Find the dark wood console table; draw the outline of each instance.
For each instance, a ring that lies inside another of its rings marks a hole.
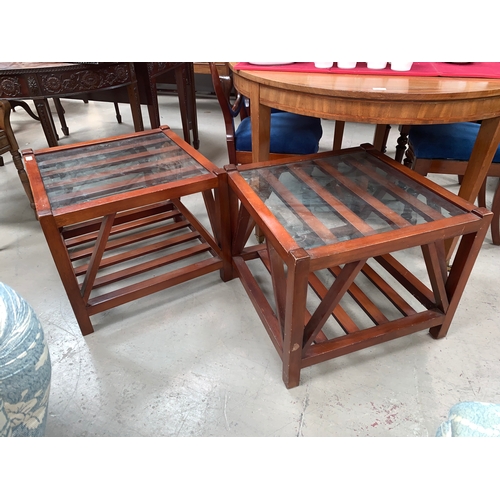
[[[82,64],[47,62],[28,62],[24,63],[16,62],[0,63],[0,98],[8,100],[33,100],[49,147],[57,146],[57,135],[48,102],[48,98],[70,97],[87,93],[107,90],[122,89],[126,94],[131,107],[135,132],[144,130],[141,112],[138,85],[134,63],[102,63]]]
[[[0,98],[20,103],[24,100],[33,100],[48,143],[49,147],[58,146],[58,139],[48,102],[48,98],[54,98],[59,116],[64,119],[58,99],[62,97],[119,103],[130,103],[135,131],[144,131],[141,109],[141,104],[147,105],[152,130],[161,126],[156,85],[167,76],[174,74],[179,98],[184,140],[191,144],[191,131],[193,145],[198,150],[199,144],[194,87],[193,63],[174,62],[70,63],[26,63],[10,62],[0,64]],[[69,134],[66,125],[62,122],[64,134]]]

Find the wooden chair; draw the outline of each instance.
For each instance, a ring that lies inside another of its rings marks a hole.
[[[34,204],[33,197],[28,179],[19,151],[19,147],[11,127],[10,120],[10,116],[11,108],[10,103],[6,100],[0,100],[0,166],[3,166],[4,163],[1,157],[5,152],[10,152],[15,166],[17,168],[19,176],[29,200],[32,208],[34,208]]]
[[[464,174],[480,127],[480,123],[465,122],[461,123],[410,126],[408,137],[408,147],[404,164],[424,176],[431,173],[459,175],[459,182]],[[491,232],[493,244],[500,245],[500,181],[493,198],[491,209],[494,214],[491,224]],[[494,157],[487,176],[500,177],[500,146]],[[478,195],[478,205],[484,207],[486,204],[486,183],[484,183]]]
[[[243,164],[252,162],[251,143],[251,129],[250,112],[247,99],[235,91],[233,84],[232,75],[219,75],[216,63],[209,63],[213,86],[224,117],[226,132],[226,142],[230,164]],[[276,159],[299,154],[309,154],[318,152],[319,144],[322,134],[321,120],[318,118],[300,115],[276,110],[271,115],[270,159]],[[337,136],[335,145],[340,149],[343,128],[343,122],[336,124],[335,134],[340,136],[340,142]],[[235,121],[238,117],[241,121],[237,127]]]

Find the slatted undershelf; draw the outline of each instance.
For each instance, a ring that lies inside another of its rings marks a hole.
[[[354,281],[335,307],[329,319],[312,340],[307,338],[307,328],[313,314],[327,296],[329,290],[345,266],[326,269],[310,274],[307,307],[305,317],[302,359],[302,368],[417,331],[429,329],[442,323],[445,315],[438,305],[439,299],[430,287],[423,283],[415,274],[421,274],[421,269],[416,270],[414,274],[390,254],[369,259],[361,268]],[[276,302],[271,284],[265,285],[272,273],[267,245],[263,244],[246,248],[234,261],[242,282],[279,354],[283,355],[283,340],[276,307]],[[283,283],[277,287],[286,288]]]
[[[90,316],[154,292],[167,288],[221,268],[221,259],[219,253],[213,248],[218,248],[212,237],[196,220],[183,204],[175,200],[117,213],[112,223],[105,218],[65,227],[62,234],[83,297],[87,299],[87,309]],[[98,243],[104,238],[101,257]],[[110,224],[108,238],[106,234],[106,223]]]

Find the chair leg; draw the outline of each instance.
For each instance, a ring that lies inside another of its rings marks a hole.
[[[399,128],[400,136],[397,141],[395,160],[400,163],[402,163],[404,158],[408,142],[408,136],[410,129],[410,125],[402,125]]]
[[[114,105],[116,116],[117,121],[120,125],[122,122],[122,118],[119,109],[119,104],[116,102],[114,102]]]
[[[491,229],[492,241],[494,245],[500,245],[500,178],[492,203],[491,209],[494,215],[491,222]]]
[[[333,146],[333,150],[340,150],[342,147],[342,143],[345,126],[345,122],[343,121],[335,121],[334,132]]]

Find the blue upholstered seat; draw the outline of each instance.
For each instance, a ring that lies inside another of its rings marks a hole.
[[[275,153],[304,155],[318,152],[319,146],[319,142],[322,136],[322,131],[321,120],[318,118],[300,115],[287,112],[272,112],[271,118],[270,152]],[[251,119],[247,116],[238,127],[235,134],[235,145],[237,151],[251,151]]]
[[[445,159],[463,161],[468,161],[472,151],[480,126],[481,125],[477,123],[466,122],[464,123],[440,124],[436,125],[420,125],[412,126],[409,134],[409,138],[416,157],[422,159]],[[494,156],[493,163],[500,163],[500,147]]]

